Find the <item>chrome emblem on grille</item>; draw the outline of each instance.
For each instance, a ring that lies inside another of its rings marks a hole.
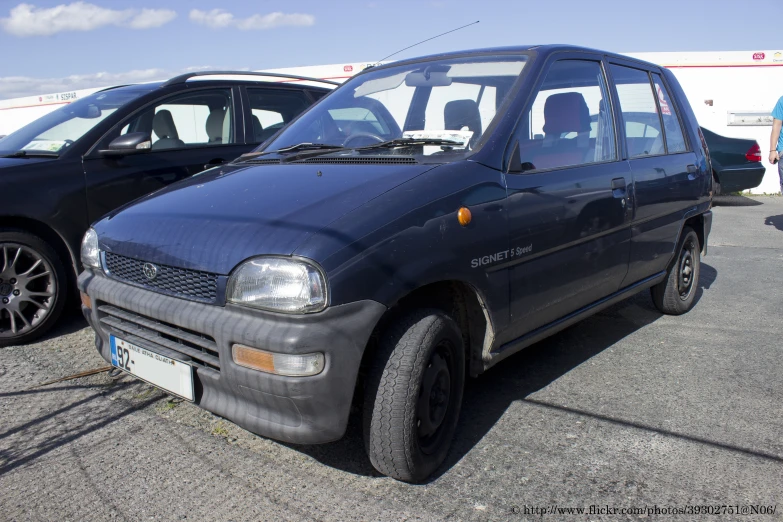
[[[145,263],[142,267],[143,274],[149,281],[153,281],[157,276],[158,272],[158,268],[154,264],[150,263]]]

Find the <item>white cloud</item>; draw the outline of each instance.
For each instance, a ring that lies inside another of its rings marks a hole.
[[[133,17],[128,24],[129,27],[133,29],[144,29],[160,27],[172,21],[177,15],[175,11],[166,9],[148,9],[146,8],[141,10],[141,12]]]
[[[275,12],[263,15],[255,14],[247,18],[237,18],[231,13],[222,9],[213,9],[209,11],[202,11],[194,8],[189,15],[190,20],[195,23],[215,29],[230,27],[235,27],[241,30],[263,30],[285,26],[312,26],[315,22],[315,16],[308,14]]]
[[[133,29],[144,29],[162,26],[176,17],[176,12],[166,9],[132,9],[116,10],[80,1],[64,4],[49,8],[39,8],[31,4],[22,3],[11,9],[8,18],[0,18],[0,27],[6,32],[20,37],[35,36],[45,36],[68,31],[88,31],[109,25],[129,27]]]
[[[0,77],[0,99],[5,99],[85,89],[154,81],[165,80],[182,73],[193,71],[213,69],[208,66],[196,66],[182,69],[170,70],[159,68],[142,69],[116,73],[101,72],[56,78],[40,78],[17,76]]]
[[[222,28],[227,27],[235,23],[234,17],[231,13],[221,9],[215,9],[208,11],[202,11],[195,9],[190,11],[189,19],[198,24],[213,28]]]

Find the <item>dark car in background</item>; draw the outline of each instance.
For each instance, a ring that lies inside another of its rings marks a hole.
[[[465,381],[530,345],[640,291],[650,289],[655,306],[664,314],[685,314],[697,301],[700,259],[711,229],[711,172],[695,116],[673,73],[656,65],[600,51],[566,46],[538,46],[467,51],[413,59],[366,69],[342,85],[251,154],[139,200],[94,224],[84,237],[81,253],[85,270],[79,277],[83,313],[96,332],[96,350],[112,365],[228,419],[257,434],[300,444],[326,443],[344,436],[354,398],[361,404],[366,452],[376,470],[406,482],[424,480],[444,461],[457,426]],[[649,112],[656,135],[628,131],[634,112]]]
[[[708,149],[712,167],[714,195],[726,194],[754,188],[762,182],[766,169],[762,162],[761,148],[755,140],[751,139],[725,137],[717,134],[701,126],[700,128]],[[663,135],[660,131],[659,116],[647,112],[628,112],[625,119],[626,136],[635,140],[644,148],[648,149],[652,154],[657,153],[662,143]],[[597,115],[591,115],[591,137],[595,138]]]
[[[89,224],[123,204],[204,170],[230,161],[268,139],[337,84],[323,80],[267,73],[229,72],[200,72],[178,76],[167,81],[118,87],[100,91],[52,112],[1,139],[0,148],[0,346],[28,342],[45,332],[57,319],[65,305],[68,292],[81,268],[78,254],[80,241]]]
[[[715,183],[714,188],[715,195],[732,193],[754,188],[760,185],[767,169],[762,163],[762,156],[761,149],[757,141],[750,139],[725,137],[702,127],[701,129],[709,150]]]

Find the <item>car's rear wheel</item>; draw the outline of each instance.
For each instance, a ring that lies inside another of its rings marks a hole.
[[[373,364],[369,371],[364,404],[364,424],[366,449],[373,466],[382,473],[402,481],[416,482],[425,479],[439,467],[445,459],[455,431],[461,406],[465,377],[465,357],[462,336],[455,322],[443,312],[436,310],[419,310],[402,317],[381,336]]]
[[[61,261],[54,250],[39,237],[19,230],[0,229],[0,347],[29,342],[42,335],[55,323],[62,312],[67,292],[66,273]]]
[[[671,315],[679,315],[687,312],[694,306],[698,286],[700,271],[700,245],[698,236],[692,228],[686,226],[682,232],[675,260],[670,268],[664,281],[650,289],[655,306],[663,313]]]

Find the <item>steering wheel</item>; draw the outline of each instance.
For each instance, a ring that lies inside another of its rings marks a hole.
[[[350,148],[355,148],[349,144],[356,140],[363,138],[369,138],[373,140],[378,143],[381,143],[387,141],[386,139],[379,136],[375,134],[364,132],[353,134],[346,138],[343,143],[343,147]],[[362,145],[371,145],[374,143],[366,143]]]

